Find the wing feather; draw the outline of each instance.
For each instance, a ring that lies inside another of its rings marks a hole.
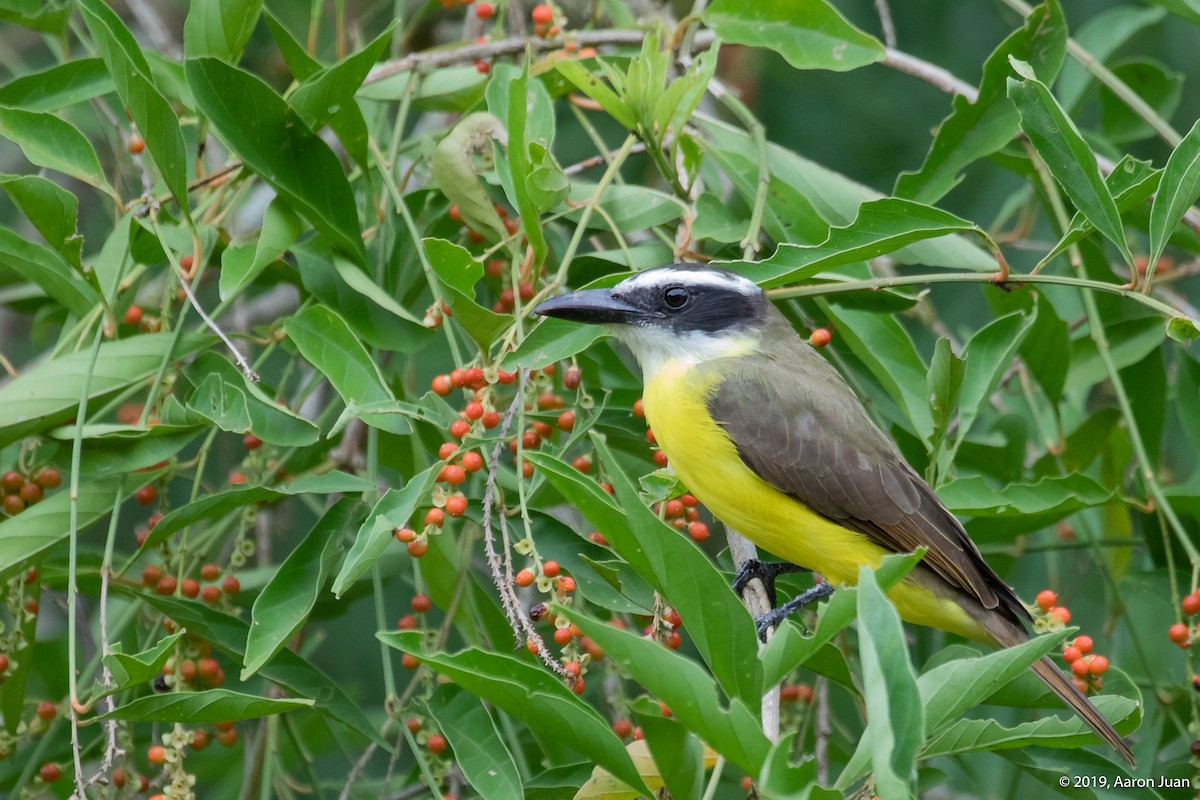
[[[838,372],[807,346],[797,342],[784,358],[742,358],[734,370],[721,369],[737,379],[718,382],[709,399],[709,411],[731,438],[744,462],[765,480],[818,513],[857,532],[891,552],[910,552],[921,545],[928,549],[922,564],[951,586],[976,598],[986,609],[999,609],[1011,617],[1028,617],[1028,613],[1007,585],[988,567],[956,517],[945,508],[925,481],[906,463],[889,439],[876,427]]]

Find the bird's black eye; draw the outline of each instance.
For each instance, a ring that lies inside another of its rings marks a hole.
[[[684,307],[688,303],[689,297],[688,291],[682,287],[675,286],[665,290],[663,296],[663,301],[666,307],[673,310],[678,310]]]

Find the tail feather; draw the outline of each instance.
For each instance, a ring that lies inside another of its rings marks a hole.
[[[1047,656],[1030,666],[1032,671],[1128,763],[1134,767],[1135,761],[1131,748],[1116,730],[1062,670]],[[988,632],[994,637],[997,643],[1005,647],[1010,647],[1028,641],[1029,635],[1017,619],[1008,619],[996,613],[981,615],[980,621]]]

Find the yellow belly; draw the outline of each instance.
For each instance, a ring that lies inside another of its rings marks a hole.
[[[715,516],[773,555],[821,574],[835,585],[855,585],[861,565],[877,567],[887,551],[866,537],[814,513],[761,478],[745,465],[729,437],[712,419],[705,405],[715,379],[706,386],[684,362],[668,362],[655,375],[647,375],[644,404],[648,421],[662,450],[685,485]],[[888,592],[902,619],[983,641],[992,640],[956,601],[938,595],[911,576]]]

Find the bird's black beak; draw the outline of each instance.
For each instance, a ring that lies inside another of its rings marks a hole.
[[[540,315],[554,317],[576,322],[596,324],[626,324],[643,315],[644,311],[616,296],[608,289],[593,289],[573,292],[550,299],[538,305],[533,311]]]

